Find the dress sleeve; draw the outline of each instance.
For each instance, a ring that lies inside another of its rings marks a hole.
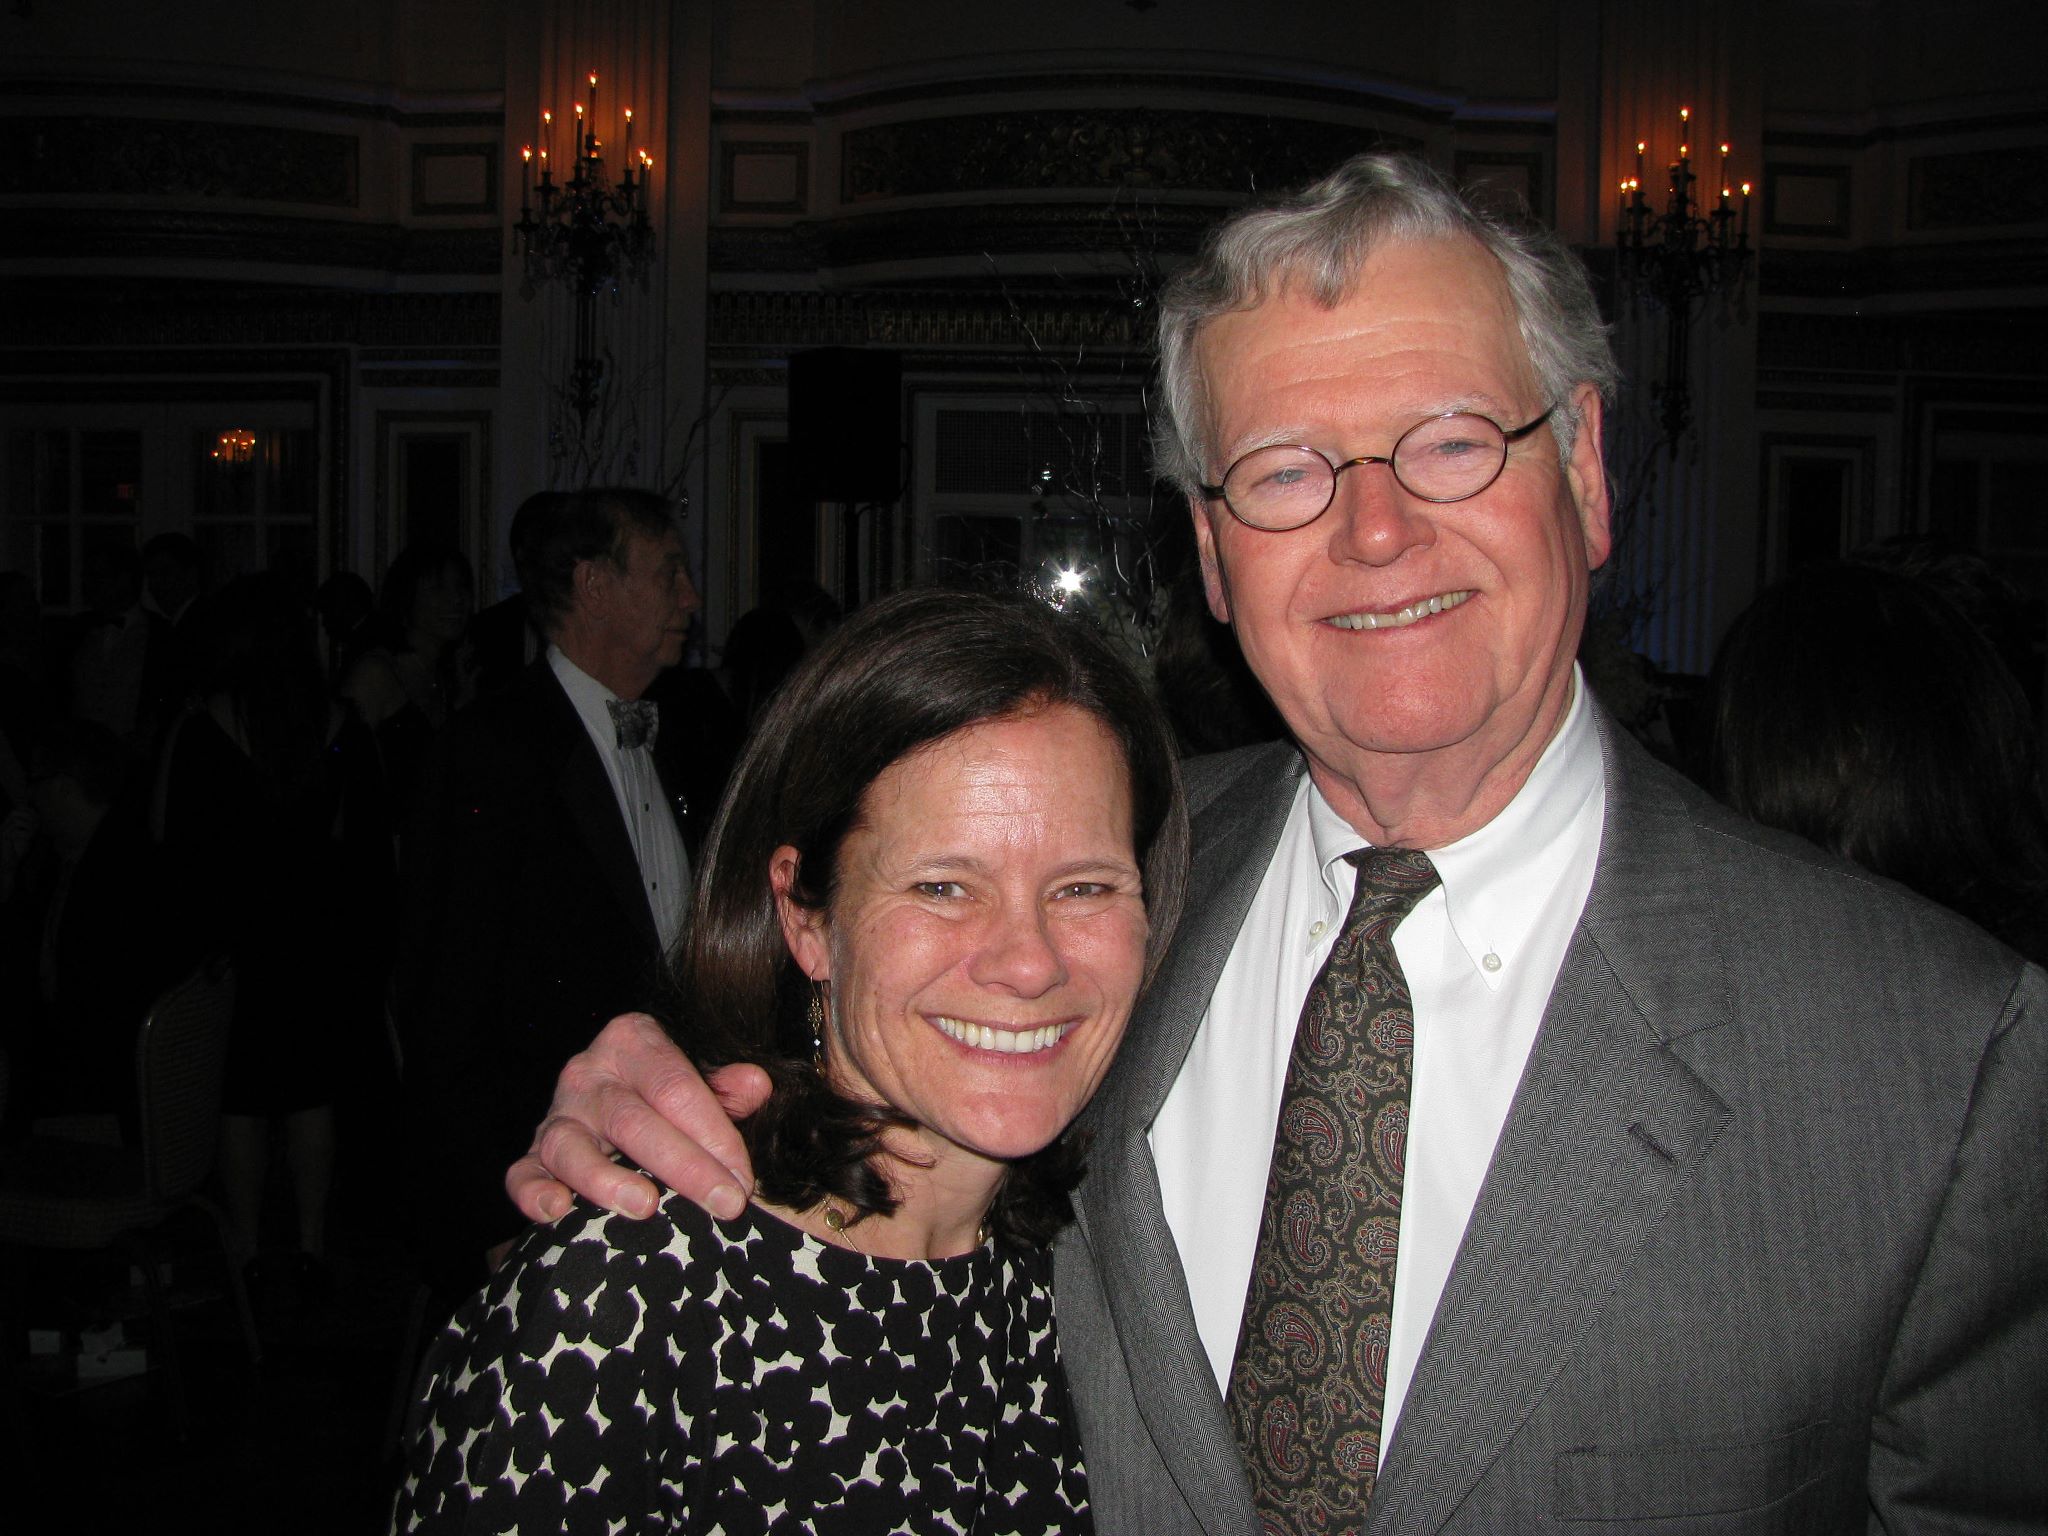
[[[699,1273],[690,1241],[664,1213],[643,1223],[580,1205],[553,1225],[530,1228],[487,1287],[463,1306],[429,1352],[404,1442],[405,1477],[392,1515],[394,1533],[604,1533],[666,1530],[687,1526],[693,1428],[708,1405],[712,1367],[701,1307],[689,1292]]]

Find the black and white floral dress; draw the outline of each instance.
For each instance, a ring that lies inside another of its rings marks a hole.
[[[405,1448],[407,1475],[394,1511],[395,1532],[974,1533],[978,1536],[1090,1531],[1085,1478],[1054,1337],[1049,1254],[989,1244],[960,1257],[930,1262],[876,1259],[820,1242],[755,1207],[723,1224],[671,1194],[651,1221],[627,1220],[581,1204],[556,1223],[531,1229],[485,1290],[465,1304],[431,1350]]]

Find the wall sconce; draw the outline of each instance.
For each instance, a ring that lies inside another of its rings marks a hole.
[[[653,159],[645,149],[633,149],[633,111],[624,110],[624,168],[615,184],[609,176],[597,127],[598,74],[588,74],[589,103],[574,103],[571,177],[564,183],[555,183],[552,160],[553,113],[543,111],[541,144],[522,147],[524,165],[521,216],[513,227],[514,247],[525,256],[524,296],[531,298],[539,283],[553,281],[571,288],[576,304],[574,353],[569,382],[569,399],[584,430],[603,389],[605,362],[598,354],[595,307],[599,295],[615,291],[622,276],[643,282],[653,254],[654,236],[648,213],[653,177]]]
[[[1690,111],[1681,107],[1678,154],[1667,168],[1667,192],[1660,212],[1641,191],[1647,140],[1636,143],[1636,175],[1621,182],[1617,248],[1620,289],[1632,299],[1645,294],[1663,309],[1667,320],[1664,380],[1653,387],[1665,440],[1673,452],[1690,420],[1689,341],[1696,305],[1710,296],[1728,297],[1745,282],[1752,254],[1748,242],[1751,182],[1740,183],[1740,213],[1731,205],[1727,142],[1719,145],[1719,199],[1711,209],[1694,196],[1695,174],[1688,140]]]

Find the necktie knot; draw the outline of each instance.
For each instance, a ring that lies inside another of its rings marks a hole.
[[[627,700],[607,700],[607,707],[614,725],[616,746],[623,751],[653,744],[658,727],[657,705],[651,700]]]
[[[1392,915],[1397,922],[1440,883],[1440,876],[1426,853],[1413,849],[1368,846],[1343,856],[1358,871],[1351,909],[1354,916],[1367,904],[1379,915]]]

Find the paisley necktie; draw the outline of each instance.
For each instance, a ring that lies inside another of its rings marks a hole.
[[[1346,856],[1359,873],[1345,923],[1303,1006],[1285,1080],[1262,1221],[1227,1399],[1261,1519],[1270,1536],[1324,1536],[1363,1529],[1378,1465],[1404,1165],[1413,1041],[1412,1000],[1391,941],[1396,925],[1439,881],[1427,855],[1414,850],[1367,848]]]

